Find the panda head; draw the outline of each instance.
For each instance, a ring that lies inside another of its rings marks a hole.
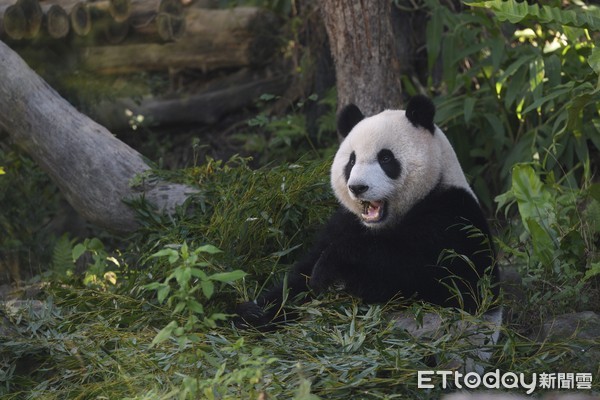
[[[334,158],[331,171],[331,183],[335,194],[341,204],[360,219],[368,228],[378,228],[390,226],[401,219],[416,203],[437,187],[451,185],[463,187],[472,194],[453,150],[445,136],[434,124],[435,109],[431,100],[422,96],[412,97],[405,110],[388,110],[366,119],[356,105],[349,105],[342,109],[338,115],[338,131],[344,138]]]

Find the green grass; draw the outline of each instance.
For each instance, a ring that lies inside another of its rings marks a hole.
[[[480,324],[478,317],[441,308],[401,301],[386,305],[365,305],[348,296],[334,292],[297,308],[304,318],[272,333],[237,330],[229,319],[212,328],[202,324],[191,324],[164,341],[156,342],[157,333],[173,321],[182,328],[190,319],[189,308],[174,313],[175,305],[157,301],[156,291],[144,289],[147,284],[164,281],[179,265],[151,255],[164,248],[177,249],[186,242],[191,250],[211,243],[224,251],[209,253],[194,268],[204,268],[207,275],[241,269],[250,275],[232,282],[215,282],[214,293],[208,300],[195,290],[193,278],[183,289],[172,279],[172,291],[182,300],[188,293],[203,304],[206,314],[231,311],[235,303],[256,297],[263,285],[268,285],[309,246],[316,231],[335,205],[328,183],[328,162],[310,161],[252,170],[240,159],[227,163],[209,162],[172,178],[196,183],[203,189],[196,200],[174,218],[160,218],[142,205],[136,205],[146,224],[142,230],[128,240],[128,246],[119,251],[98,247],[85,276],[53,273],[35,308],[5,309],[3,315],[15,328],[0,338],[0,396],[7,399],[255,399],[270,398],[293,399],[387,399],[398,398],[421,399],[439,398],[444,391],[437,379],[433,389],[417,388],[417,371],[456,368],[456,361],[476,357],[468,341],[473,332],[456,329],[458,321]],[[501,342],[490,347],[492,360],[478,362],[488,370],[530,374],[546,372],[593,373],[594,389],[598,391],[598,364],[591,349],[599,344],[581,340],[536,343],[527,338],[523,323],[541,318],[524,303],[508,306],[520,316],[515,325],[504,327]],[[418,339],[393,324],[399,311],[413,315],[417,322],[427,313],[439,314],[443,322],[438,332]],[[111,272],[117,280],[90,280],[90,271]],[[530,285],[529,299],[540,295],[538,285]],[[119,262],[98,263],[102,257],[114,256]],[[63,240],[60,252],[62,260],[70,243]],[[83,249],[71,242],[77,254]],[[563,306],[555,312],[570,311]],[[596,290],[588,282],[586,290]],[[546,309],[553,307],[549,298]],[[512,261],[523,262],[514,255]]]
[[[61,288],[51,290],[56,303],[49,302],[43,313],[14,315],[12,320],[20,319],[18,338],[3,339],[2,353],[4,362],[9,364],[1,388],[6,399],[128,398],[143,399],[210,398],[222,399],[259,398],[264,393],[270,398],[310,398],[307,393],[329,399],[366,398],[438,398],[441,392],[441,386],[429,391],[417,388],[417,370],[448,369],[448,362],[470,356],[473,349],[465,341],[467,334],[451,329],[453,322],[467,317],[456,312],[419,305],[409,307],[409,313],[436,312],[446,321],[435,337],[416,338],[394,327],[391,307],[362,305],[349,297],[331,295],[301,307],[306,319],[276,332],[266,334],[249,331],[239,331],[227,324],[198,334],[199,341],[182,345],[174,340],[151,346],[152,340],[169,310],[160,308],[138,296],[126,296],[86,289]],[[571,341],[535,344],[508,330],[502,343],[494,347],[495,357],[487,369],[524,373],[529,377],[532,372],[593,372],[597,377],[597,363],[582,351],[589,343]]]

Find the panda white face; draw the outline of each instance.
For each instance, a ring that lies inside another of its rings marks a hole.
[[[359,110],[354,106],[341,112],[338,121],[338,129],[342,135],[348,134],[335,155],[331,171],[331,182],[335,195],[343,206],[360,218],[363,224],[370,228],[379,228],[388,226],[400,220],[405,213],[440,184],[454,185],[469,188],[454,153],[445,136],[433,123],[434,108],[430,100],[420,97],[415,102],[411,101],[406,110],[389,110],[363,120]]]

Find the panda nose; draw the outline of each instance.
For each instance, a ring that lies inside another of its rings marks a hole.
[[[357,195],[361,194],[365,192],[369,189],[369,186],[365,185],[349,185],[349,188],[351,192],[355,195]]]

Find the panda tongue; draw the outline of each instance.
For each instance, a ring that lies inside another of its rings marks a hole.
[[[379,218],[380,216],[380,211],[382,202],[380,201],[366,202],[367,201],[363,202],[363,214],[366,220],[375,220]]]

